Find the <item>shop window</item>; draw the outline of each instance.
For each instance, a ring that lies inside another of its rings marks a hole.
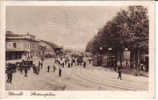
[[[16,48],[16,43],[13,43],[13,47]]]

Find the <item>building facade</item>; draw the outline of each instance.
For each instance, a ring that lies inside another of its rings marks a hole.
[[[41,52],[41,46],[39,45],[37,40],[35,40],[35,36],[32,35],[28,33],[26,34],[15,34],[11,32],[7,32],[6,35],[6,60],[10,60],[23,59],[30,59],[35,56],[38,57],[40,57],[42,53],[41,54],[42,50]]]

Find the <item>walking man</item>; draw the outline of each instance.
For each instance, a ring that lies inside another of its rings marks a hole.
[[[118,67],[118,79],[122,80],[120,79],[122,79],[122,74],[121,67]]]
[[[61,77],[62,73],[62,71],[60,67],[59,69],[59,77]]]
[[[11,72],[9,73],[8,74],[9,79],[8,81],[9,83],[13,83],[12,82],[13,73]]]
[[[36,68],[34,64],[33,65],[32,70],[33,68],[33,73],[38,74],[36,72]]]
[[[40,64],[42,70],[43,67],[43,63],[42,60]]]
[[[26,77],[27,77],[27,73],[28,71],[27,67],[24,68],[25,76]]]
[[[38,64],[39,68],[41,66],[41,62],[39,60]]]
[[[48,73],[50,70],[50,66],[48,64],[47,71]]]
[[[12,79],[13,75],[12,69],[8,69],[10,70],[7,70],[7,81],[8,83],[12,83]]]
[[[83,62],[83,67],[86,68],[86,61]]]
[[[70,62],[68,62],[68,68],[70,68],[71,64],[70,66]]]

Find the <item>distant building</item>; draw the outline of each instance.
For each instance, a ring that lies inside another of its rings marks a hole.
[[[44,41],[39,41],[39,45],[43,47],[44,47],[44,52],[43,52],[45,57],[51,57],[56,56],[55,48],[57,47],[54,46],[52,47],[51,43]]]
[[[56,55],[59,56],[63,56],[64,55],[64,51],[62,47],[59,47],[55,48]]]
[[[35,40],[35,36],[28,33],[26,34],[15,34],[9,31],[7,31],[6,34],[6,60],[24,59],[29,59],[35,56],[38,57],[40,57],[42,53],[41,49],[42,47],[37,43],[39,42]]]

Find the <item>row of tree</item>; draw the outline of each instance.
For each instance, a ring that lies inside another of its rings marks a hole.
[[[148,50],[149,32],[149,28],[148,9],[143,6],[129,6],[127,10],[122,10],[119,12],[117,14],[112,20],[106,23],[106,25],[99,30],[96,36],[91,40],[89,42],[87,45],[86,50],[88,52],[90,52],[95,55],[98,54],[102,53],[103,54],[107,52],[108,50],[108,48],[112,48],[113,53],[115,54],[117,59],[120,60],[121,64],[122,66],[122,62],[121,63],[122,57],[123,51],[126,47],[127,48],[130,50],[131,54],[131,67],[139,66],[140,62],[140,59],[141,55],[148,54]],[[100,50],[103,49],[103,51]]]

